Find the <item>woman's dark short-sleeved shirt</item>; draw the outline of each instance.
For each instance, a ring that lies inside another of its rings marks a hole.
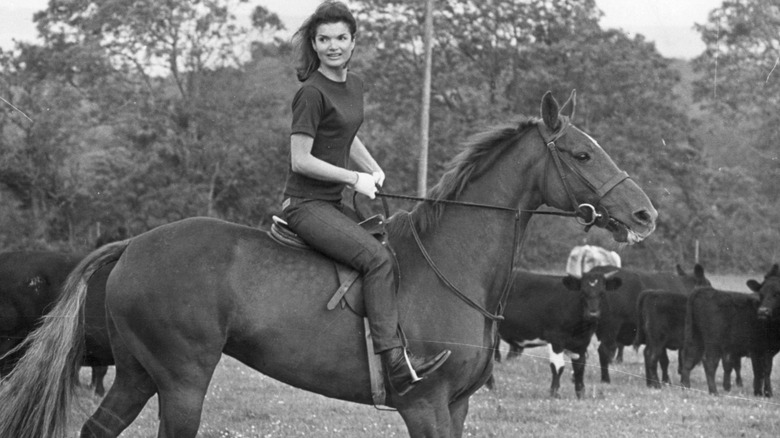
[[[353,74],[348,73],[346,82],[334,82],[317,71],[313,74],[301,85],[292,102],[292,119],[291,134],[304,134],[313,138],[312,155],[336,166],[347,167],[352,143],[363,121],[363,84],[360,78]],[[319,180],[293,172],[289,167],[284,195],[288,196],[335,201],[339,200],[345,184]]]

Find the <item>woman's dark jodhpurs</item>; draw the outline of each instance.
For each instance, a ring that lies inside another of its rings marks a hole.
[[[345,206],[339,202],[333,202],[291,197],[284,210],[284,215],[289,227],[313,248],[338,261],[352,267],[362,273],[365,306],[369,321],[374,347],[377,353],[393,348],[403,346],[397,333],[398,319],[394,272],[394,258],[388,249],[344,212]]]

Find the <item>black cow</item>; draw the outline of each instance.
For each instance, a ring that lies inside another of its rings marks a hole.
[[[677,274],[640,272],[619,267],[614,277],[622,279],[621,287],[607,292],[603,314],[596,330],[596,335],[600,343],[598,349],[601,371],[601,382],[610,383],[608,366],[619,344],[632,345],[636,336],[637,320],[637,305],[639,294],[643,291],[649,289],[661,289],[686,295],[697,285],[710,284],[704,275],[704,268],[698,264],[694,268],[694,275],[686,274],[678,264],[677,269]],[[603,273],[614,271],[614,267],[603,266],[593,268],[590,272]]]
[[[668,371],[669,360],[666,349],[677,350],[683,348],[687,296],[682,294],[663,290],[645,290],[639,296],[637,306],[638,319],[637,324],[637,331],[633,346],[637,350],[641,345],[645,345],[644,352],[646,383],[648,387],[660,388],[662,383],[671,383]],[[663,381],[659,380],[657,370],[660,361]],[[683,355],[678,355],[680,363]],[[680,367],[678,363],[678,372]]]
[[[715,374],[719,360],[723,360],[725,370],[733,365],[733,361],[743,356],[750,356],[754,375],[754,395],[772,397],[772,391],[770,378],[773,358],[780,350],[780,274],[776,263],[765,277],[763,284],[751,279],[747,283],[748,287],[755,292],[750,294],[718,290],[711,287],[697,288],[688,300],[685,331],[684,359],[681,379],[683,387],[690,388],[690,372],[697,362],[702,360],[710,394],[716,395]]]
[[[678,375],[681,371],[683,364],[683,355],[681,351],[684,344],[686,309],[688,296],[673,292],[658,290],[647,290],[640,294],[637,307],[638,311],[637,332],[633,347],[637,350],[640,345],[645,345],[644,354],[646,381],[648,387],[661,388],[661,382],[671,384],[668,372],[669,359],[666,350],[680,350],[678,357]],[[730,365],[736,373],[736,385],[742,387],[740,358],[736,357]],[[730,390],[730,374],[725,374],[724,379],[724,389]],[[662,373],[662,381],[658,379],[657,369],[660,362]],[[724,368],[731,368],[724,364]]]
[[[6,354],[23,341],[33,330],[39,326],[43,316],[52,308],[59,295],[61,287],[70,272],[82,258],[80,255],[41,251],[13,251],[0,254],[0,375],[4,376],[10,372],[24,352],[19,350]],[[85,355],[83,365],[92,367],[92,385],[95,389],[95,393],[102,396],[105,392],[103,381],[108,366],[114,364],[107,333],[105,313],[105,284],[113,264],[96,272],[89,282],[85,314],[86,336]]]
[[[557,397],[564,365],[563,358],[564,351],[571,351],[576,395],[581,398],[584,393],[583,377],[586,359],[586,352],[600,316],[603,297],[606,291],[619,287],[621,281],[611,277],[611,271],[595,273],[588,272],[580,279],[570,276],[542,275],[516,270],[512,289],[508,297],[503,319],[498,326],[499,336],[517,350],[522,351],[526,342],[542,340],[550,344],[551,352],[550,367],[552,372],[551,397]],[[488,386],[492,386],[492,376]]]

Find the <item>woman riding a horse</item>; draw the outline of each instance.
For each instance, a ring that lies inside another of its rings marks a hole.
[[[340,2],[324,2],[303,24],[295,35],[299,59],[297,75],[302,85],[293,99],[290,165],[284,193],[284,215],[290,228],[315,249],[361,272],[363,276],[366,309],[375,351],[381,356],[391,384],[400,394],[406,393],[418,381],[441,366],[450,354],[447,349],[428,357],[417,357],[406,351],[398,332],[398,314],[394,273],[394,257],[387,248],[351,218],[341,202],[343,188],[347,186],[373,199],[379,186],[383,185],[385,174],[356,134],[363,120],[363,87],[361,79],[347,69],[355,46],[356,22],[348,8]],[[345,168],[350,157],[363,172],[356,172]]]

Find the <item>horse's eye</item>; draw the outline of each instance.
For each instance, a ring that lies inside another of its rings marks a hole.
[[[579,152],[581,153],[576,153],[574,156],[575,159],[582,162],[588,161],[590,159],[590,155],[588,153],[584,152]]]

